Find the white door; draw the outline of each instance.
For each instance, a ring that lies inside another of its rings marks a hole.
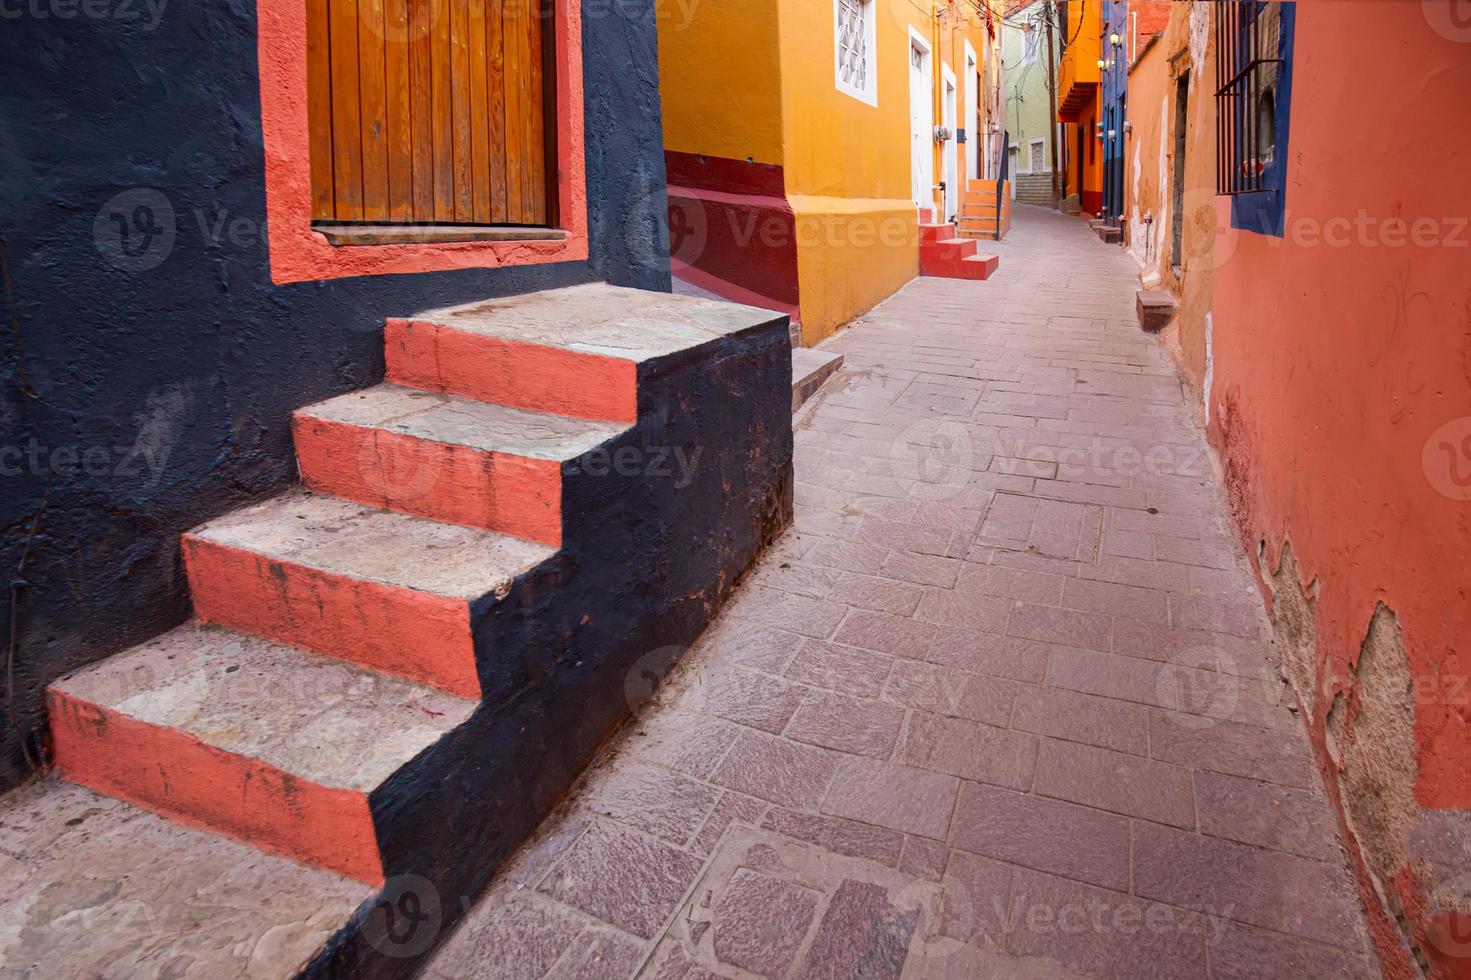
[[[967,50],[964,77],[964,101],[966,117],[967,140],[966,147],[966,180],[982,179],[983,175],[979,167],[981,141],[984,137],[980,126],[981,116],[979,105],[979,85],[978,70],[975,55],[971,52],[969,42],[965,42]]]
[[[919,208],[933,209],[933,84],[930,72],[928,50],[911,38],[910,56],[911,68],[912,185],[914,201]]]
[[[943,221],[949,221],[956,215],[958,208],[958,163],[959,159],[958,144],[954,137],[958,117],[957,104],[957,91],[953,75],[944,80],[943,124],[952,135],[951,139],[944,144],[942,157],[945,188]]]

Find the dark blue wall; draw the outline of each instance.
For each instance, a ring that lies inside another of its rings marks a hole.
[[[1103,4],[1101,44],[1102,57],[1112,65],[1102,73],[1099,122],[1104,138],[1101,147],[1104,164],[1103,189],[1104,213],[1115,218],[1124,211],[1125,177],[1123,171],[1127,136],[1124,130],[1128,76],[1129,34],[1128,2],[1112,0]],[[1110,33],[1119,33],[1122,43],[1117,47],[1111,46]]]
[[[0,240],[4,264],[0,378],[0,656],[14,687],[13,711],[0,718],[0,789],[25,776],[24,742],[39,750],[44,688],[54,677],[167,629],[189,616],[177,535],[203,520],[280,491],[296,479],[288,422],[293,408],[379,380],[383,373],[382,320],[436,306],[592,280],[666,291],[669,287],[653,0],[586,1],[584,29],[588,185],[592,242],[590,261],[524,269],[467,271],[274,286],[268,276],[254,3],[249,0],[168,0],[157,17],[143,0],[92,0],[87,8],[67,0],[8,5],[0,25]],[[156,236],[136,260],[97,245],[118,240],[103,206],[127,191],[125,214],[152,201],[155,227],[172,211],[175,228],[171,247]]]

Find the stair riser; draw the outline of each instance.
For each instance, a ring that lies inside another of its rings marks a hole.
[[[927,260],[923,252],[921,256],[920,271],[922,276],[965,279],[982,281],[989,278],[998,266],[996,258],[986,262],[970,262],[950,260],[934,257]]]
[[[562,541],[562,476],[559,462],[475,450],[468,447],[420,439],[410,435],[299,415],[294,422],[295,443],[302,477],[310,489],[385,509],[503,533],[555,547]]]
[[[396,383],[522,409],[600,421],[633,423],[637,421],[637,365],[632,361],[499,339],[426,323],[388,319],[385,340],[388,378]]]
[[[182,547],[196,614],[203,621],[250,633],[429,685],[466,698],[480,699],[468,602],[334,574],[185,535]]]
[[[920,245],[928,245],[940,241],[954,238],[955,227],[952,223],[938,225],[921,225],[920,230]]]
[[[385,878],[368,798],[361,792],[317,785],[256,760],[222,751],[177,730],[155,726],[52,689],[48,692],[54,760],[62,776],[100,792],[129,801],[195,827],[241,839],[261,849],[340,873],[378,888]]]

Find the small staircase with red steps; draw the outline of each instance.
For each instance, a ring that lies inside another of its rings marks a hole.
[[[999,256],[992,254],[980,254],[977,241],[957,236],[955,223],[933,223],[933,210],[920,209],[919,241],[920,257],[920,273],[923,276],[978,280],[987,280],[999,267]]]
[[[387,382],[299,410],[293,424],[303,487],[220,517],[183,535],[183,557],[196,620],[54,683],[49,691],[53,756],[62,777],[185,823],[381,888],[422,880],[440,904],[442,935],[630,711],[630,676],[645,686],[648,654],[690,645],[755,557],[792,519],[792,361],[786,316],[752,308],[597,284],[474,304],[387,322]],[[306,975],[399,976],[415,969],[423,951],[384,947],[384,904],[368,901],[306,971]]]
[[[960,208],[956,220],[958,237],[985,240],[1001,240],[1011,228],[1011,194],[1008,182],[1002,181],[998,220],[997,180],[970,180],[962,194]]]

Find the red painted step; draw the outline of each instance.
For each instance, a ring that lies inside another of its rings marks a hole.
[[[922,223],[919,227],[921,246],[954,239],[956,232],[956,226],[952,223]]]
[[[245,840],[256,846],[378,886],[384,876],[368,795],[433,742],[468,719],[476,703],[255,637],[197,623],[187,625],[54,683],[48,691],[54,761],[64,777],[193,825]]]
[[[473,698],[481,696],[470,623],[470,602],[494,593],[504,594],[513,580],[554,555],[552,549],[502,535],[369,508],[337,498],[294,492],[207,523],[183,536],[183,554],[196,614],[204,621],[255,634]]]
[[[310,488],[381,508],[503,533],[555,547],[562,543],[562,466],[627,430],[623,425],[547,415],[388,384],[339,397],[298,411],[293,421],[301,477]]]
[[[417,315],[411,320],[388,320],[386,334],[387,379],[398,384],[531,411],[602,421],[628,423],[638,421],[638,372],[656,369],[660,358],[692,356],[702,345],[722,342],[733,328],[751,322],[752,308],[595,284],[491,300]]]
[[[946,248],[922,249],[920,256],[920,273],[924,276],[967,279],[983,281],[991,276],[999,266],[999,255],[964,254],[967,250],[943,242]],[[974,253],[978,243],[974,240],[960,240],[969,246],[969,252]]]

